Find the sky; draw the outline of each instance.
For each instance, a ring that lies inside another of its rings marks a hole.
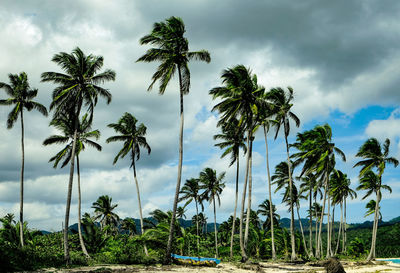
[[[88,148],[80,155],[82,198],[82,211],[93,213],[92,204],[101,195],[109,195],[118,206],[116,210],[120,217],[139,217],[136,192],[129,156],[112,165],[114,157],[122,147],[121,143],[106,144],[105,140],[115,134],[106,124],[115,123],[127,111],[147,126],[147,140],[152,150],[150,155],[142,152],[137,168],[144,217],[155,209],[170,210],[172,206],[176,183],[178,154],[179,112],[178,78],[174,77],[163,95],[159,95],[156,87],[150,92],[146,91],[158,64],[135,62],[150,47],[139,44],[139,39],[150,32],[154,23],[163,21],[171,16],[183,18],[190,51],[207,49],[211,56],[211,63],[190,61],[191,79],[190,93],[184,97],[185,124],[184,137],[184,156],[182,182],[199,174],[205,167],[212,167],[219,173],[226,171],[226,186],[221,196],[221,205],[217,211],[217,221],[222,222],[232,214],[234,206],[235,168],[229,166],[229,158],[220,158],[222,151],[214,145],[213,135],[217,134],[218,113],[210,111],[216,102],[208,95],[209,90],[222,84],[220,76],[223,70],[241,63],[249,68],[266,88],[291,86],[295,93],[292,111],[302,120],[299,128],[292,126],[289,142],[293,142],[297,133],[328,123],[333,129],[333,142],[346,153],[347,162],[337,162],[337,167],[351,178],[353,190],[358,186],[358,169],[353,167],[358,160],[355,156],[360,146],[371,136],[383,141],[387,138],[391,139],[390,155],[400,159],[400,76],[400,20],[400,1],[357,1],[353,0],[325,1],[310,0],[300,1],[243,1],[179,0],[117,1],[76,0],[66,1],[22,1],[2,0],[0,12],[0,82],[8,82],[8,75],[24,71],[28,74],[30,86],[39,90],[36,100],[46,106],[50,105],[54,84],[40,82],[41,72],[63,70],[50,60],[59,52],[71,53],[77,46],[87,54],[104,56],[104,69],[113,69],[116,73],[116,80],[103,85],[113,96],[110,105],[100,100],[95,110],[93,128],[101,131],[99,142],[103,148],[101,152]],[[25,183],[24,216],[30,228],[54,231],[61,229],[64,220],[69,167],[54,169],[49,161],[63,146],[42,146],[44,139],[59,132],[49,126],[51,114],[47,118],[33,111],[24,114],[25,128]],[[0,112],[0,217],[8,213],[19,214],[19,185],[21,160],[20,127],[19,120],[11,130],[6,129],[6,118],[12,107],[2,106]],[[261,131],[256,134],[253,159],[253,210],[267,198],[267,186],[264,137]],[[383,176],[383,182],[392,187],[393,193],[384,192],[381,208],[384,221],[400,216],[400,170],[388,165]],[[363,193],[358,191],[358,198],[349,202],[347,220],[352,223],[373,220],[373,216],[364,218],[365,206],[369,199],[362,200]],[[271,170],[287,157],[281,134],[275,141],[271,132],[269,139]],[[281,217],[288,217],[287,207],[281,204],[281,192],[273,194],[273,200]],[[70,223],[77,222],[77,189],[74,183]],[[186,214],[189,220],[195,213],[194,204],[190,204]],[[205,213],[212,222],[212,207],[205,205]],[[308,204],[304,200],[301,211],[303,218]],[[0,99],[7,98],[6,93],[0,89]],[[242,190],[243,174],[241,175],[240,194]]]

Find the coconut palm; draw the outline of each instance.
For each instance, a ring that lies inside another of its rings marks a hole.
[[[68,265],[70,260],[68,241],[68,231],[70,207],[72,192],[75,153],[77,134],[80,114],[83,107],[87,107],[90,114],[90,122],[93,117],[93,112],[98,100],[99,96],[105,98],[108,104],[111,102],[111,93],[98,85],[107,81],[115,81],[115,72],[109,69],[99,73],[103,65],[103,57],[91,55],[86,56],[78,46],[70,54],[63,52],[54,55],[52,60],[64,70],[65,74],[58,72],[45,72],[41,74],[42,82],[52,82],[58,85],[54,90],[52,96],[52,101],[49,109],[54,111],[54,117],[58,117],[67,114],[70,120],[74,120],[74,133],[70,164],[70,169],[64,226],[64,259]]]
[[[199,183],[199,179],[195,178],[192,178],[187,180],[186,181],[180,192],[180,195],[179,202],[186,200],[185,206],[192,202],[193,201],[195,202],[196,210],[196,219],[195,217],[196,223],[197,247],[197,251],[199,254],[199,226],[198,217],[197,217],[199,213],[198,210],[198,205],[200,201],[200,194],[199,192],[200,188]]]
[[[95,210],[95,220],[100,219],[101,228],[103,229],[107,227],[108,225],[111,229],[115,229],[117,226],[119,221],[119,217],[114,211],[114,209],[119,205],[117,204],[112,204],[112,198],[107,195],[102,195],[92,204],[92,208],[96,209]]]
[[[170,225],[170,229],[165,260],[166,263],[170,263],[171,257],[170,257],[174,231],[174,225],[176,210],[178,202],[180,188],[183,156],[183,137],[184,119],[183,96],[189,93],[190,83],[190,71],[188,65],[189,61],[194,60],[204,61],[209,63],[211,59],[208,51],[204,50],[193,52],[189,51],[188,40],[183,36],[185,32],[185,25],[181,18],[172,16],[163,22],[155,23],[151,33],[145,36],[140,39],[140,44],[150,44],[156,46],[147,50],[146,54],[140,57],[137,61],[149,62],[158,61],[161,63],[152,77],[152,82],[147,90],[151,90],[155,82],[159,80],[159,93],[162,94],[164,93],[168,84],[176,71],[178,72],[180,101],[180,122],[179,145],[179,157],[177,181],[173,207],[172,211],[173,213]]]
[[[206,200],[213,204],[214,218],[215,245],[215,258],[219,257],[218,256],[217,237],[216,218],[216,208],[215,199],[217,199],[220,206],[220,196],[225,186],[223,180],[225,176],[225,171],[217,175],[216,171],[210,168],[206,168],[200,173],[199,177],[200,185],[200,189],[204,190],[201,197],[202,200]]]
[[[130,237],[137,233],[136,230],[136,223],[134,219],[130,218],[124,218],[121,224],[121,229],[127,231]]]
[[[365,213],[364,217],[366,217],[370,215],[375,214],[376,201],[372,199],[366,204],[365,208],[367,209],[366,215]],[[379,220],[382,220],[382,215],[380,211],[379,214]]]
[[[79,153],[85,149],[86,145],[94,147],[99,151],[102,151],[102,146],[88,138],[94,138],[98,140],[100,136],[100,130],[91,130],[91,124],[86,113],[83,117],[78,126],[78,130],[76,140],[76,151],[77,169],[78,181],[77,185],[78,191],[78,228],[79,238],[82,250],[86,257],[90,257],[84,243],[81,228],[81,198],[80,175]],[[50,124],[63,133],[63,135],[53,135],[44,140],[43,145],[59,144],[63,144],[67,143],[64,148],[49,160],[49,162],[54,162],[53,167],[56,168],[61,160],[63,160],[61,168],[65,167],[69,162],[71,158],[74,130],[74,120],[70,120],[67,116],[59,116],[51,121]]]
[[[113,164],[116,164],[119,158],[123,158],[129,153],[131,157],[131,166],[134,172],[134,179],[137,193],[139,210],[140,218],[140,223],[141,233],[143,234],[144,230],[142,210],[140,195],[139,186],[136,173],[136,160],[140,160],[140,147],[145,148],[150,155],[151,149],[147,142],[145,137],[147,128],[143,123],[137,126],[138,120],[134,116],[126,112],[118,121],[118,123],[112,123],[107,126],[113,128],[119,135],[114,136],[110,137],[105,141],[108,143],[122,141],[123,143],[123,147],[118,153],[114,159]],[[144,247],[146,255],[148,257],[148,252],[145,244]]]
[[[289,171],[289,183],[290,197],[292,194],[293,181],[292,178],[292,166],[289,154],[289,146],[287,138],[290,132],[290,120],[294,121],[296,126],[299,127],[300,125],[300,121],[298,117],[291,111],[292,103],[294,97],[292,88],[288,86],[288,93],[283,89],[279,87],[270,90],[266,95],[266,97],[274,107],[275,119],[274,125],[276,130],[275,139],[277,138],[279,132],[281,127],[283,126],[284,136],[286,145],[287,159]],[[291,238],[291,245],[292,249],[291,258],[292,261],[296,259],[295,244],[294,224],[294,220],[293,203],[290,204],[291,218],[290,228]]]
[[[249,219],[246,219],[246,226],[244,238],[242,229],[247,183],[249,181],[248,190],[248,197],[247,214],[250,218],[252,181],[251,169],[252,155],[252,144],[254,140],[254,132],[256,129],[257,121],[256,117],[262,101],[260,100],[265,91],[264,87],[258,85],[256,75],[252,74],[251,71],[242,65],[238,65],[232,68],[229,68],[223,71],[221,76],[224,86],[220,87],[216,87],[210,90],[209,94],[213,96],[213,99],[218,98],[222,100],[214,106],[212,110],[217,110],[221,115],[218,125],[224,125],[233,122],[235,118],[239,120],[238,126],[247,132],[247,144],[248,148],[247,153],[245,178],[240,218],[240,243],[242,262],[247,260],[246,248],[249,225],[248,227]]]
[[[32,100],[37,96],[38,90],[36,89],[32,89],[28,82],[28,76],[24,71],[19,74],[8,74],[10,84],[0,82],[0,89],[3,89],[9,97],[8,99],[0,99],[0,105],[15,105],[7,117],[7,129],[11,129],[20,116],[21,120],[21,149],[22,153],[20,179],[20,214],[19,220],[21,224],[25,222],[23,220],[24,178],[25,152],[24,147],[24,120],[23,116],[25,108],[27,111],[36,110],[45,116],[48,115],[46,107],[39,103]],[[20,244],[22,248],[24,246],[23,229],[20,229]]]
[[[239,153],[241,148],[246,154],[247,149],[244,140],[245,142],[244,134],[239,125],[239,121],[235,118],[229,123],[225,124],[222,128],[222,134],[218,134],[214,136],[215,141],[218,139],[222,141],[214,145],[226,150],[224,151],[220,158],[223,158],[229,154],[231,158],[230,167],[236,162],[236,172],[235,195],[235,204],[234,209],[233,218],[236,219],[236,215],[238,196],[239,169]],[[236,221],[232,221],[231,235],[230,240],[230,257],[233,258],[233,241]]]
[[[378,227],[378,221],[380,201],[382,197],[381,193],[381,189],[387,189],[382,183],[382,177],[387,164],[393,164],[396,168],[399,163],[397,159],[389,156],[390,139],[386,139],[382,146],[376,138],[370,138],[360,147],[356,157],[360,157],[364,159],[355,164],[354,167],[361,167],[360,174],[360,188],[368,190],[368,193],[376,192],[376,204],[374,222],[372,237],[371,249],[367,259],[369,261],[376,258],[375,257],[376,236]],[[376,178],[369,172],[374,169],[377,171]],[[370,183],[365,181],[371,179]]]
[[[271,217],[270,208],[271,208],[269,199],[265,199],[258,207],[257,214],[261,215],[266,217],[266,221],[263,224],[263,229],[266,230],[267,230],[269,227],[272,232],[271,225],[271,221],[273,226],[279,226],[280,215],[276,213],[276,209],[275,205],[272,205],[272,219]],[[273,219],[272,221],[270,220]]]

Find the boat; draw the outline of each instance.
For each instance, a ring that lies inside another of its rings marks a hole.
[[[171,256],[174,262],[178,264],[185,265],[207,266],[213,267],[214,266],[218,265],[221,261],[222,260],[214,258],[196,257],[184,256],[175,254],[171,254]]]

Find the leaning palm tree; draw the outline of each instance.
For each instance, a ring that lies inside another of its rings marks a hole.
[[[180,188],[183,157],[183,137],[184,119],[183,96],[189,93],[190,83],[190,71],[188,66],[189,60],[199,60],[209,63],[211,59],[208,51],[204,50],[193,52],[189,52],[188,40],[183,36],[185,32],[185,26],[183,20],[178,17],[170,17],[164,22],[155,23],[151,33],[145,36],[140,39],[140,44],[150,44],[156,46],[148,50],[145,54],[136,61],[150,62],[157,61],[161,62],[157,70],[152,77],[152,82],[147,90],[150,91],[157,80],[160,83],[159,90],[160,95],[164,93],[168,84],[176,71],[178,72],[180,97],[180,121],[179,144],[179,157],[177,182],[172,212],[172,216],[165,260],[166,264],[171,262],[171,250],[173,238],[175,217],[178,201]]]
[[[183,187],[181,188],[179,202],[186,200],[185,207],[190,203],[193,201],[195,202],[196,212],[196,218],[195,216],[196,224],[197,246],[197,252],[199,255],[199,224],[198,217],[197,217],[199,214],[198,209],[198,205],[200,200],[200,196],[199,189],[200,191],[199,179],[195,178],[187,179]]]
[[[115,136],[109,137],[106,141],[107,143],[119,141],[123,141],[123,148],[119,151],[117,155],[114,159],[113,164],[117,164],[116,163],[120,157],[122,158],[129,154],[130,154],[132,162],[131,161],[131,166],[134,172],[134,180],[135,182],[138,200],[140,218],[141,230],[142,235],[144,230],[142,210],[141,203],[140,195],[139,186],[136,173],[136,160],[140,160],[140,147],[147,149],[148,154],[150,155],[151,149],[147,142],[145,137],[147,128],[143,123],[137,126],[138,120],[131,114],[126,112],[119,120],[118,123],[112,123],[107,126],[113,128],[116,132],[121,134]],[[146,245],[144,245],[144,249],[147,257],[148,253]]]
[[[78,194],[78,230],[79,238],[82,250],[86,257],[90,258],[90,257],[84,243],[81,227],[81,198],[80,175],[79,153],[85,149],[85,144],[93,147],[100,151],[102,150],[101,145],[89,139],[94,137],[97,141],[100,136],[100,130],[91,130],[91,124],[86,113],[79,124],[76,142],[76,148],[77,172],[78,178],[77,182]],[[62,135],[53,135],[44,140],[43,145],[62,144],[67,143],[64,148],[49,160],[49,162],[54,162],[53,167],[56,168],[61,160],[62,161],[61,168],[65,167],[69,162],[71,158],[74,130],[74,121],[65,116],[61,116],[54,119],[50,122],[50,126],[53,126],[64,134]]]
[[[112,198],[107,195],[102,195],[92,204],[92,208],[96,209],[95,210],[95,220],[100,219],[101,228],[103,229],[107,227],[108,225],[111,229],[115,229],[117,226],[119,221],[119,217],[114,211],[114,209],[119,205],[117,204],[112,204]]]
[[[235,195],[235,203],[234,208],[233,219],[236,219],[236,215],[238,196],[239,170],[239,153],[241,148],[246,154],[247,148],[244,142],[245,142],[244,133],[239,125],[239,122],[235,117],[231,122],[223,125],[222,128],[222,134],[218,134],[214,136],[214,140],[220,140],[222,141],[214,145],[226,150],[222,153],[221,158],[223,158],[229,154],[231,158],[230,165],[231,167],[236,161],[236,172]],[[237,221],[232,221],[231,235],[230,240],[230,257],[233,258],[233,243],[235,228],[235,222]]]
[[[15,105],[9,114],[7,120],[7,128],[11,130],[20,115],[21,119],[21,143],[22,159],[21,163],[20,186],[20,222],[23,226],[23,210],[24,188],[24,165],[25,161],[24,140],[24,125],[23,112],[24,108],[30,112],[33,108],[46,116],[48,115],[46,107],[39,103],[31,100],[37,96],[38,90],[31,88],[28,82],[28,77],[25,72],[21,72],[19,75],[15,74],[8,74],[10,84],[0,82],[0,89],[3,89],[10,98],[0,100],[0,105]],[[22,248],[24,246],[23,231],[24,229],[20,228],[20,244]]]
[[[217,175],[216,170],[209,168],[205,168],[199,175],[200,184],[200,188],[205,190],[203,191],[201,199],[206,200],[213,204],[214,218],[215,245],[215,258],[219,257],[218,256],[217,236],[216,219],[216,208],[215,199],[217,199],[220,206],[220,196],[225,186],[223,180],[225,176],[225,172],[220,173],[222,174]]]
[[[243,222],[247,183],[249,181],[248,189],[249,187],[248,195],[247,214],[250,218],[252,179],[251,171],[252,153],[252,144],[254,140],[254,133],[257,128],[257,117],[262,101],[260,100],[266,89],[258,84],[256,75],[252,74],[250,70],[243,65],[238,65],[234,67],[223,70],[221,77],[224,86],[212,88],[209,93],[214,99],[218,98],[222,100],[214,106],[212,110],[217,110],[221,115],[218,125],[224,125],[232,122],[236,119],[240,120],[238,124],[242,129],[240,129],[247,132],[247,153],[245,179],[243,187],[242,202],[240,216],[240,244],[242,261],[248,260],[246,252],[247,239],[249,228],[249,220],[247,217],[244,239],[243,236]]]
[[[382,184],[382,177],[387,164],[393,164],[396,168],[400,162],[396,158],[392,157],[389,157],[390,140],[387,138],[382,146],[376,138],[370,138],[360,147],[356,157],[360,157],[364,159],[355,164],[354,167],[361,167],[360,174],[360,182],[363,186],[364,181],[369,179],[366,175],[371,177],[371,181],[375,180],[375,189],[373,190],[376,194],[376,204],[374,222],[372,236],[371,250],[367,258],[368,261],[375,259],[376,255],[375,251],[376,241],[376,237],[378,226],[378,221],[380,201],[382,197],[381,192],[381,188],[384,188]],[[370,171],[377,169],[376,179],[373,179]],[[366,187],[362,186],[362,187],[370,192],[371,188]]]
[[[288,86],[288,93],[283,89],[279,87],[270,90],[266,95],[266,97],[274,107],[275,116],[275,120],[274,124],[276,128],[275,140],[276,139],[280,130],[281,126],[283,126],[285,142],[286,144],[287,159],[289,171],[289,185],[290,197],[292,194],[293,181],[292,176],[292,166],[289,154],[289,146],[287,138],[290,132],[290,120],[294,121],[296,126],[299,127],[300,125],[300,121],[298,117],[291,111],[292,103],[294,97],[292,88]],[[290,225],[291,241],[291,245],[292,249],[291,258],[292,261],[296,259],[295,244],[294,223],[294,219],[293,202],[290,203],[291,219]]]
[[[98,73],[103,65],[103,57],[91,55],[86,56],[78,46],[70,54],[63,52],[54,55],[52,60],[64,70],[65,74],[58,72],[45,72],[41,74],[42,82],[52,82],[58,85],[54,90],[52,96],[52,101],[50,105],[50,110],[54,110],[54,118],[67,114],[68,118],[74,121],[74,132],[70,163],[70,169],[64,226],[64,258],[67,265],[70,261],[68,241],[68,231],[70,207],[72,192],[73,178],[76,148],[76,141],[78,132],[79,118],[81,113],[82,107],[87,107],[90,114],[90,122],[93,117],[93,112],[98,100],[98,96],[105,98],[109,104],[111,101],[111,93],[98,85],[107,81],[115,80],[115,72],[108,69],[102,72]]]

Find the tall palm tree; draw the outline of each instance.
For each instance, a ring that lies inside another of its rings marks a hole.
[[[289,183],[290,197],[292,194],[293,181],[292,176],[292,166],[289,154],[289,146],[287,138],[290,132],[290,120],[294,121],[296,126],[299,127],[300,125],[300,119],[291,111],[292,103],[294,97],[292,88],[288,86],[288,93],[283,89],[279,87],[271,89],[266,95],[266,98],[270,101],[274,108],[275,116],[275,120],[274,124],[276,129],[275,139],[276,139],[280,130],[281,126],[283,126],[285,142],[286,144],[287,159],[289,171]],[[292,249],[291,258],[292,261],[296,259],[295,244],[294,224],[294,220],[293,203],[290,204],[291,216],[290,230],[291,232],[291,245]]]
[[[21,121],[21,145],[22,157],[21,162],[20,185],[20,222],[23,226],[23,210],[24,188],[24,165],[25,161],[24,140],[24,127],[23,110],[25,109],[29,111],[35,109],[45,116],[48,115],[46,107],[39,103],[32,100],[37,96],[38,90],[36,89],[32,89],[28,82],[28,76],[24,71],[19,74],[8,74],[10,84],[0,82],[0,89],[3,89],[9,97],[8,99],[0,99],[0,105],[15,105],[9,114],[7,120],[7,129],[11,129],[14,125],[20,115]],[[20,228],[20,244],[22,248],[24,246],[23,231],[24,229]]]
[[[69,118],[75,122],[74,127],[74,133],[70,164],[70,171],[67,196],[64,226],[64,258],[67,265],[70,261],[68,241],[68,231],[70,207],[72,192],[73,176],[77,134],[80,116],[82,108],[86,106],[90,112],[90,116],[89,120],[92,120],[94,108],[97,103],[99,95],[106,99],[109,104],[111,101],[111,93],[98,85],[107,81],[115,81],[115,72],[109,69],[102,72],[98,73],[103,65],[103,57],[91,55],[86,56],[81,49],[77,47],[70,54],[63,52],[54,55],[52,60],[64,70],[65,74],[58,72],[45,72],[41,74],[42,82],[52,82],[58,85],[54,90],[52,96],[52,101],[50,105],[50,110],[54,110],[54,118],[67,114]]]
[[[128,231],[129,236],[131,237],[135,234],[137,233],[136,230],[136,224],[134,220],[135,219],[129,218],[124,218],[121,224],[121,229],[127,231]]]
[[[145,138],[147,127],[142,123],[137,125],[138,120],[131,114],[126,112],[118,121],[118,123],[112,123],[107,126],[113,128],[116,132],[121,134],[115,136],[109,137],[106,141],[107,143],[119,141],[123,141],[123,147],[118,153],[114,159],[113,164],[117,164],[116,163],[120,157],[123,158],[129,153],[131,157],[131,166],[134,172],[134,179],[136,187],[140,217],[141,233],[143,234],[144,230],[142,210],[141,203],[140,195],[139,186],[136,173],[136,160],[140,160],[140,147],[147,149],[148,154],[150,155],[151,149]],[[148,256],[148,253],[146,245],[144,245],[146,256]]]
[[[196,218],[195,216],[196,224],[197,246],[197,253],[199,253],[199,224],[198,217],[197,217],[199,214],[198,210],[198,206],[200,197],[199,189],[200,191],[199,179],[195,178],[187,179],[183,187],[181,188],[179,202],[184,201],[182,200],[187,200],[185,206],[192,202],[193,201],[195,202],[196,212]]]
[[[395,158],[389,156],[390,139],[386,139],[382,146],[376,138],[370,138],[360,147],[356,157],[360,157],[363,159],[355,164],[354,167],[361,167],[360,173],[360,177],[364,177],[368,172],[372,176],[369,172],[375,168],[377,172],[376,187],[375,194],[376,192],[376,204],[374,222],[372,237],[371,249],[369,254],[367,258],[368,261],[376,258],[375,257],[376,236],[378,227],[378,221],[380,201],[382,197],[381,192],[381,188],[384,188],[382,184],[382,177],[387,164],[393,164],[396,168],[400,162]],[[364,179],[360,179],[361,186],[363,183]]]
[[[222,128],[222,134],[218,134],[213,137],[216,141],[218,139],[222,141],[214,145],[226,150],[221,154],[221,158],[223,158],[229,154],[231,155],[231,159],[230,166],[232,166],[236,161],[236,172],[235,195],[235,204],[234,208],[233,219],[236,219],[236,215],[238,196],[239,169],[239,153],[241,148],[246,154],[247,148],[245,142],[244,133],[239,125],[239,122],[235,117],[231,122],[223,125]],[[235,222],[237,221],[232,221],[232,224],[230,240],[230,257],[233,258],[233,243],[235,228]]]
[[[366,215],[365,213],[364,217],[366,217],[372,214],[375,214],[376,201],[372,199],[366,204],[365,208],[367,209]],[[379,220],[382,220],[382,215],[380,211],[379,214]]]
[[[225,186],[223,180],[225,176],[225,171],[217,175],[216,171],[210,168],[206,168],[200,173],[199,177],[200,183],[200,188],[205,190],[203,191],[201,199],[206,200],[213,204],[214,218],[215,245],[215,258],[219,257],[218,256],[217,235],[216,220],[216,208],[215,199],[217,198],[219,206],[220,204],[220,196]]]
[[[269,228],[270,228],[272,232],[271,225],[271,221],[273,226],[279,226],[280,215],[276,213],[276,206],[274,205],[272,205],[272,219],[271,216],[270,209],[271,207],[269,199],[265,199],[258,207],[257,214],[259,214],[266,217],[266,220],[263,225],[263,229],[266,230]]]
[[[102,146],[88,138],[94,138],[98,140],[100,136],[100,130],[91,130],[91,123],[88,118],[87,114],[83,116],[81,123],[79,123],[76,141],[76,152],[78,183],[78,230],[79,238],[82,250],[86,257],[90,258],[85,246],[82,235],[81,226],[81,199],[80,176],[80,171],[79,156],[80,152],[84,150],[86,144],[95,148],[99,151],[102,151]],[[49,162],[54,162],[53,167],[56,168],[61,160],[63,160],[61,168],[65,167],[69,162],[71,158],[74,130],[74,121],[65,116],[61,116],[54,119],[50,122],[50,126],[53,126],[63,133],[63,135],[53,135],[44,140],[43,145],[59,144],[63,144],[67,143],[64,148],[49,160]]]
[[[217,110],[221,115],[218,125],[222,125],[230,123],[235,119],[239,120],[238,126],[242,127],[247,133],[247,144],[248,148],[247,153],[245,178],[240,218],[240,243],[242,262],[247,260],[246,248],[249,225],[249,219],[246,220],[246,226],[244,240],[243,239],[243,229],[242,225],[243,221],[245,201],[247,185],[247,181],[249,181],[248,186],[249,189],[248,196],[247,214],[250,218],[251,202],[251,194],[252,184],[251,167],[252,143],[254,140],[254,133],[257,128],[257,121],[256,117],[261,104],[261,99],[266,89],[258,84],[256,75],[252,74],[250,70],[243,65],[238,65],[234,67],[223,70],[221,77],[224,86],[220,87],[216,87],[210,90],[209,94],[213,96],[213,99],[218,98],[222,100],[214,106],[212,110]]]
[[[119,217],[114,211],[114,209],[119,205],[117,204],[112,204],[112,198],[107,195],[102,195],[92,204],[92,208],[96,209],[95,210],[95,220],[100,219],[100,223],[102,228],[103,229],[108,226],[112,229],[115,229],[117,226],[119,221]]]
[[[140,39],[140,44],[150,44],[156,46],[147,50],[146,54],[140,57],[137,61],[150,62],[157,61],[161,62],[156,71],[152,77],[152,82],[147,90],[151,90],[156,81],[160,82],[159,91],[160,95],[164,93],[168,84],[176,71],[178,72],[180,101],[180,121],[179,144],[179,157],[177,181],[171,220],[165,262],[170,264],[171,258],[171,248],[173,239],[175,215],[178,202],[180,188],[183,156],[183,137],[184,119],[183,96],[189,93],[190,83],[190,71],[188,65],[189,61],[194,60],[204,61],[208,63],[212,60],[208,51],[204,50],[192,52],[189,49],[188,40],[184,37],[185,27],[183,20],[181,18],[172,16],[163,22],[155,23],[150,34],[146,35]]]

